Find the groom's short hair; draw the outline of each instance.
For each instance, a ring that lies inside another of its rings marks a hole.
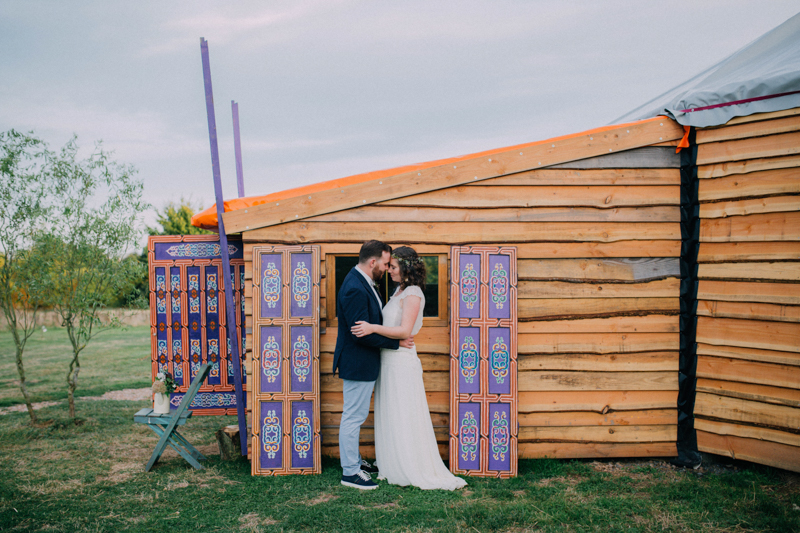
[[[381,258],[383,252],[388,252],[390,255],[393,249],[387,244],[377,240],[369,240],[362,245],[359,254],[359,263],[365,263],[374,258]]]

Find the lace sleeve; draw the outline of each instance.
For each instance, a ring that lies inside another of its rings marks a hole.
[[[399,296],[400,299],[404,299],[408,296],[416,296],[424,300],[424,295],[422,291],[418,286],[413,285],[405,288]]]

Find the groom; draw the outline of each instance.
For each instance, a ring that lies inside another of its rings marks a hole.
[[[339,370],[339,375],[343,382],[343,410],[339,432],[340,459],[343,472],[341,484],[363,490],[370,490],[378,487],[368,474],[377,472],[377,468],[362,460],[359,451],[359,438],[361,426],[368,416],[371,398],[380,367],[380,348],[397,349],[399,345],[409,348],[413,346],[413,337],[400,341],[375,334],[359,337],[352,335],[351,329],[357,321],[382,324],[382,302],[375,285],[388,269],[392,250],[390,246],[377,240],[370,240],[363,244],[360,250],[358,264],[346,275],[337,297],[338,336],[334,354],[333,373]]]

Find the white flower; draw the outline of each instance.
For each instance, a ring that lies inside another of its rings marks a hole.
[[[163,381],[165,380],[165,376],[163,372],[159,372],[156,377],[157,377],[158,380]]]

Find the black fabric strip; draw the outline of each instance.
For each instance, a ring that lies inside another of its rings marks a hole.
[[[681,230],[682,242],[680,264],[681,275],[680,294],[680,336],[678,414],[677,448],[678,456],[670,462],[678,466],[695,467],[701,463],[701,456],[698,450],[693,415],[696,391],[697,344],[696,339],[697,317],[698,263],[699,237],[700,229],[697,168],[696,163],[697,149],[695,128],[691,128],[689,136],[689,148],[681,150]]]

